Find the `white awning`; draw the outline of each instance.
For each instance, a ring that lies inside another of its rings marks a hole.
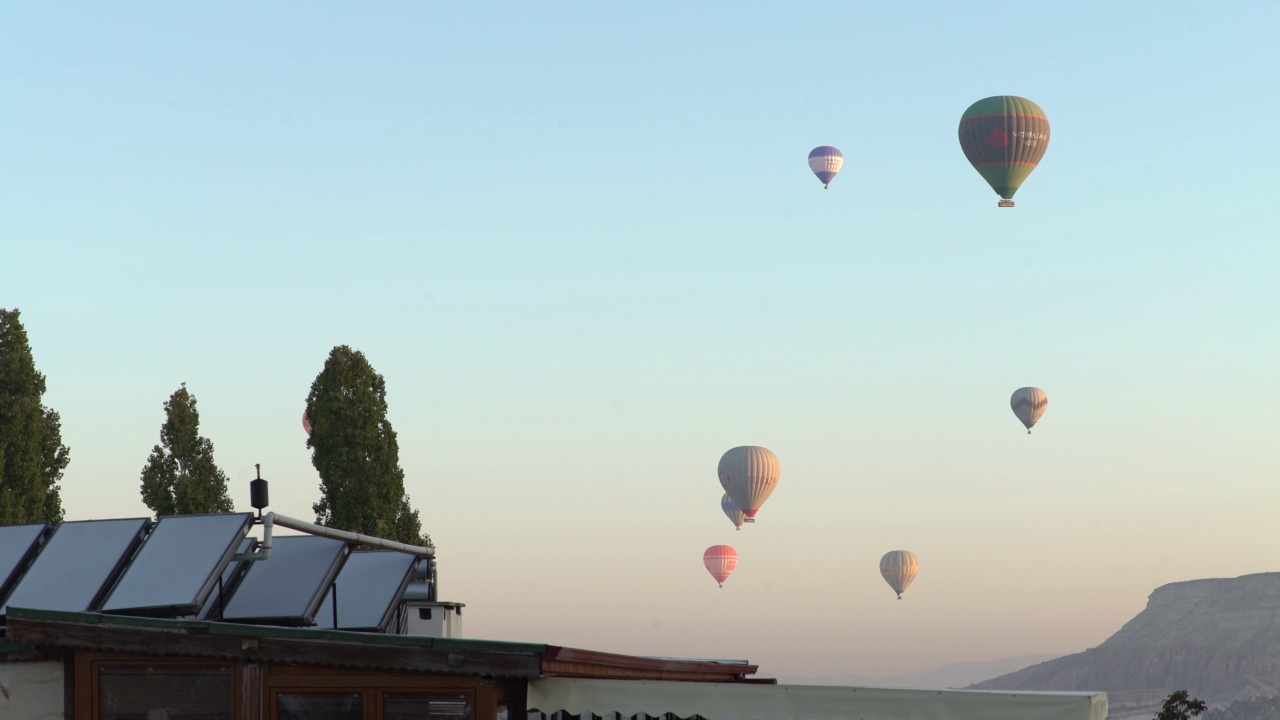
[[[697,715],[714,720],[1105,720],[1109,709],[1106,693],[1061,693],[891,689],[824,686],[545,678],[529,681],[527,706],[549,714],[560,710],[576,715],[585,713],[658,716],[669,712],[681,717]]]

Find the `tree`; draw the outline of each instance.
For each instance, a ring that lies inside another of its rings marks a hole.
[[[199,434],[199,418],[196,399],[183,384],[164,405],[166,420],[160,430],[162,444],[154,447],[141,473],[141,493],[143,501],[157,516],[219,513],[233,511],[233,505],[227,491],[227,477],[216,465],[213,458],[213,443]]]
[[[312,426],[306,445],[312,450],[312,460],[321,478],[321,500],[313,505],[317,524],[412,544],[430,544],[429,536],[422,534],[418,513],[410,507],[404,488],[404,474],[399,465],[397,437],[388,420],[385,381],[372,367],[361,352],[344,345],[334,347],[312,386],[306,402],[306,414]]]
[[[26,333],[20,321],[20,310],[0,308],[0,524],[60,522],[63,517],[59,483],[69,460],[69,449],[62,443],[60,415],[42,404],[47,380],[36,369]]]
[[[1154,720],[1189,720],[1203,713],[1206,709],[1206,703],[1197,699],[1189,698],[1188,690],[1180,690],[1170,694],[1164,701],[1162,708],[1156,716]]]

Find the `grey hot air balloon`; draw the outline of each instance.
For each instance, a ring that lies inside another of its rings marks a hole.
[[[885,580],[897,594],[898,599],[901,599],[903,593],[916,577],[919,567],[918,560],[913,553],[903,550],[896,550],[885,553],[880,562],[880,571]]]
[[[775,489],[780,477],[780,464],[776,455],[766,448],[755,446],[740,446],[731,449],[722,456],[717,471],[722,487],[747,518],[754,518],[760,507]]]
[[[1038,387],[1023,387],[1015,391],[1011,398],[1011,407],[1014,413],[1027,429],[1028,434],[1031,434],[1031,429],[1043,415],[1047,407],[1047,394]]]

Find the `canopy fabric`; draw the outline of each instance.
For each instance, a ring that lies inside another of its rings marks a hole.
[[[824,686],[543,678],[529,681],[527,706],[549,714],[554,712],[633,715],[644,713],[655,717],[669,712],[679,717],[700,716],[713,720],[1105,720],[1109,709],[1106,693],[1067,693],[892,689]]]

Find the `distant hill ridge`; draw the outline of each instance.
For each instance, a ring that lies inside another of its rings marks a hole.
[[[1191,695],[1209,703],[1211,708],[1222,708],[1234,701],[1257,696],[1280,695],[1280,573],[1261,573],[1230,579],[1205,579],[1173,583],[1158,587],[1149,597],[1147,607],[1099,646],[1077,654],[1064,656],[969,686],[973,689],[1069,691],[1107,690],[1112,718],[1155,713],[1164,697],[1177,689],[1187,689]]]

